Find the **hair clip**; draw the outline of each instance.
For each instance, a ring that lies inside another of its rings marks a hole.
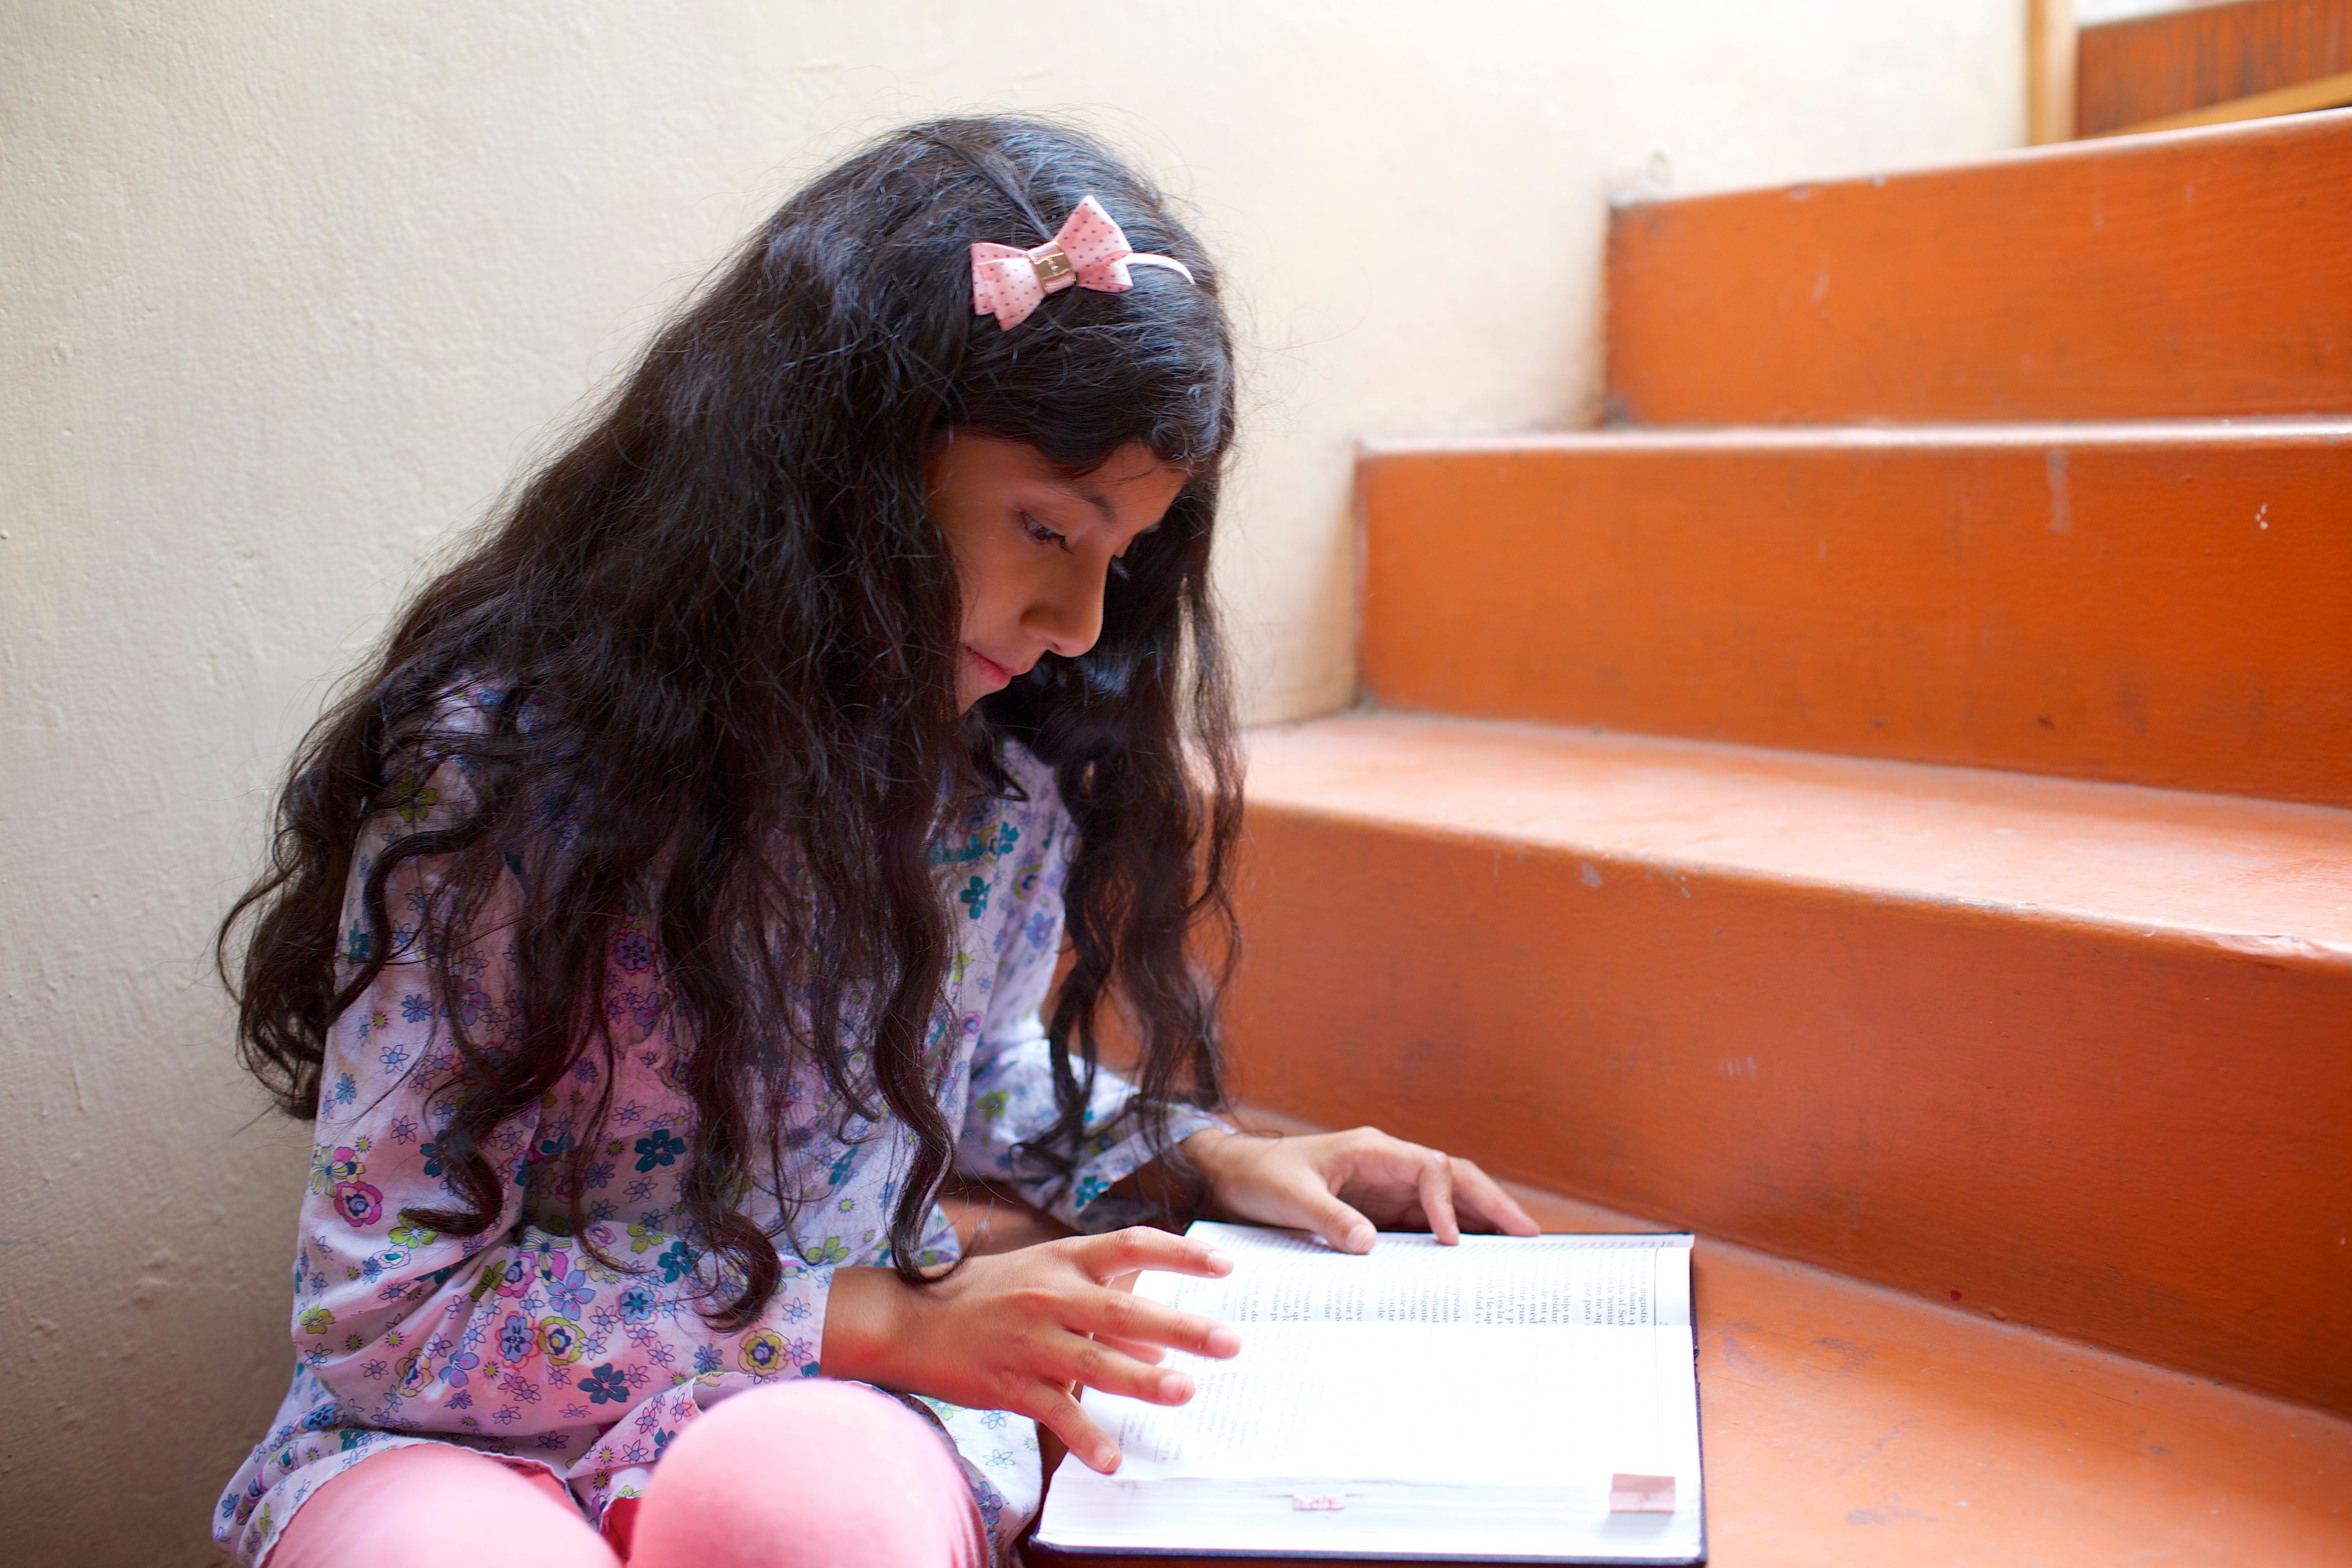
[[[974,312],[978,315],[994,314],[1002,330],[1011,330],[1026,319],[1048,295],[1075,286],[1105,292],[1121,292],[1132,287],[1129,266],[1153,266],[1171,269],[1193,281],[1188,268],[1171,257],[1131,251],[1121,230],[1092,194],[1083,197],[1054,239],[1028,250],[985,241],[971,244]]]

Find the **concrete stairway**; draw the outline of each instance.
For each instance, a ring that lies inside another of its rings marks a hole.
[[[1255,1104],[1321,1126],[1373,1121],[1558,1194],[1562,1223],[1598,1223],[1579,1203],[1701,1232],[1699,1307],[1715,1563],[2352,1562],[2352,111],[2029,153],[1969,168],[1651,205],[1620,213],[1612,239],[1611,396],[1635,430],[1372,447],[1364,457],[1366,710],[1253,737],[1243,973],[1231,1011],[1241,1092]]]

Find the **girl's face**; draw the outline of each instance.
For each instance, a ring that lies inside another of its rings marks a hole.
[[[926,464],[930,503],[957,569],[963,610],[957,696],[960,712],[1026,671],[1046,652],[1075,658],[1092,647],[1100,631],[1109,563],[1160,521],[1190,477],[1136,442],[1119,447],[1093,473],[1072,479],[1027,444],[970,431],[951,432]]]

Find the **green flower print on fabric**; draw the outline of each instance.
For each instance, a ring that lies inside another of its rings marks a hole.
[[[584,1348],[582,1332],[577,1324],[559,1317],[542,1317],[534,1326],[539,1351],[551,1365],[566,1365],[578,1360]]]
[[[426,784],[422,774],[411,773],[401,776],[392,786],[390,805],[394,811],[405,821],[413,825],[423,820],[438,802],[437,791]]]
[[[366,1168],[362,1157],[371,1149],[371,1140],[362,1136],[350,1144],[331,1147],[323,1145],[314,1146],[310,1190],[321,1194],[331,1192],[338,1184],[353,1180],[364,1173]]]

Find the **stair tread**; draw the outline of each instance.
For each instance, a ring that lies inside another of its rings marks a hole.
[[[1365,458],[1546,451],[1887,450],[2101,447],[2238,446],[2352,440],[2352,416],[2324,414],[2194,417],[1926,421],[1913,423],[1741,424],[1601,427],[1590,429],[1452,433],[1366,438],[1359,446]]]
[[[1995,1561],[2026,1566],[2114,1562],[2336,1563],[2352,1552],[2352,1420],[2151,1364],[1701,1234],[1692,1257],[1711,1565],[1719,1568]],[[1547,1232],[1648,1232],[1670,1227],[1617,1209],[1518,1184],[1507,1184]],[[1248,1108],[1243,1124],[1271,1131],[1315,1132],[1317,1124]]]
[[[2173,934],[2288,960],[2352,963],[2352,811],[1939,765],[1858,759],[1505,721],[1362,710],[1251,734],[1248,794],[1254,803],[1577,853],[1607,863],[1769,878],[1877,897],[1979,907],[2024,920],[2110,925],[2137,934]]]
[[[2352,1475],[2351,1422],[1702,1236],[1693,1258],[1711,1563],[1720,1568],[1786,1563],[2000,1561],[2004,1563],[2342,1561],[2352,1544],[2345,1478]],[[1520,1190],[1547,1231],[1659,1228],[1585,1203]]]

